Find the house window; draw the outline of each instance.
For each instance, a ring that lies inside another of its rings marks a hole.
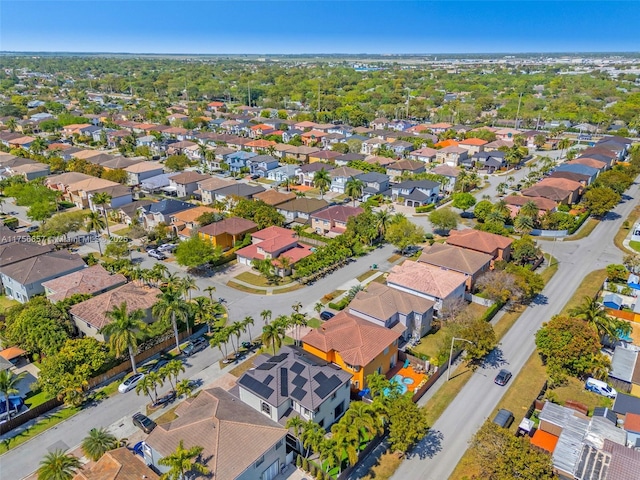
[[[277,450],[282,447],[283,444],[283,440],[281,440],[277,442],[275,448]]]
[[[383,352],[383,353],[385,356],[388,355],[389,351],[389,347],[386,347]]]
[[[257,462],[255,464],[255,468],[258,468],[264,461],[264,454],[263,456],[259,458]]]
[[[271,416],[271,408],[269,404],[265,402],[262,402],[261,407],[262,412],[268,415],[269,416]]]
[[[334,418],[336,419],[343,414],[344,410],[344,400],[343,402],[339,402],[341,403],[335,407],[334,412]]]
[[[320,427],[323,428],[324,428],[324,419],[320,420],[319,422],[317,422]]]

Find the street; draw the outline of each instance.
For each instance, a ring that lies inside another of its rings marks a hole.
[[[602,268],[611,263],[620,263],[624,254],[613,245],[613,238],[636,203],[635,199],[640,191],[640,185],[636,182],[627,193],[627,199],[606,216],[588,237],[575,242],[539,242],[545,251],[552,252],[559,262],[559,269],[543,291],[526,310],[503,338],[500,346],[488,360],[483,368],[479,368],[431,428],[429,433],[414,449],[398,469],[392,478],[399,480],[440,480],[449,478],[465,451],[471,438],[496,407],[507,388],[495,385],[493,379],[500,368],[506,367],[516,376],[535,349],[534,335],[544,322],[560,312],[582,281],[591,271]],[[516,423],[521,420],[522,412],[516,412]]]

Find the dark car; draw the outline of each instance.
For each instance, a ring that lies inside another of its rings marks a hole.
[[[152,365],[150,366],[148,370],[151,372],[155,372],[157,371],[168,363],[168,360],[164,359],[160,359]]]
[[[324,311],[320,313],[320,318],[323,320],[329,320],[335,316],[336,315],[331,312],[327,311]]]
[[[200,337],[189,342],[185,348],[183,349],[183,353],[188,357],[206,348],[208,344],[207,340],[203,337]]]
[[[506,385],[512,376],[511,372],[507,371],[509,370],[502,369],[495,378],[494,382],[499,385],[502,386]]]
[[[513,422],[515,418],[512,412],[508,410],[504,409],[500,409],[494,418],[493,423],[503,428],[509,428]]]
[[[154,403],[154,407],[163,406],[173,402],[176,398],[176,394],[173,390],[163,396],[158,398]]]
[[[132,420],[134,425],[139,428],[144,432],[148,434],[156,427],[156,423],[152,420],[146,416],[139,412],[133,415]]]

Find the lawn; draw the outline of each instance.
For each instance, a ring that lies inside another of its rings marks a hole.
[[[253,366],[253,358],[249,358],[232,369],[228,372],[238,378],[248,370],[252,368]]]
[[[631,248],[637,252],[640,252],[640,242],[636,241],[630,241],[629,244]]]
[[[395,262],[403,257],[399,254],[394,254],[386,260],[390,263],[391,263]]]
[[[262,289],[256,289],[244,286],[244,285],[237,283],[233,281],[229,281],[226,285],[228,286],[244,292],[256,294],[264,294],[266,290]]]
[[[558,268],[558,263],[557,259],[549,254],[544,254],[547,265],[544,269],[540,274],[545,284],[550,280],[553,275],[557,272]]]
[[[27,395],[25,399],[25,404],[31,409],[44,403],[52,398],[52,397],[48,395],[44,392],[37,392],[30,391]]]
[[[591,233],[596,227],[600,222],[599,220],[593,218],[589,218],[583,226],[573,235],[566,237],[563,241],[573,241],[582,239],[590,235]]]
[[[276,285],[269,282],[267,278],[261,275],[250,272],[243,272],[233,278],[258,287],[271,287]],[[285,285],[292,282],[291,277],[285,277],[281,280],[281,284]]]
[[[4,313],[7,309],[20,303],[16,301],[11,299],[10,299],[3,295],[0,295],[0,313]]]
[[[444,329],[439,329],[434,333],[429,333],[424,337],[420,341],[413,349],[414,352],[417,352],[427,356],[432,359],[438,358],[437,357],[440,349],[445,339],[446,334]]]
[[[364,480],[386,480],[392,477],[395,472],[402,462],[404,460],[395,453],[387,452],[380,457],[375,466],[372,467],[369,474],[362,478]]]
[[[622,252],[627,251],[623,244],[623,242],[630,230],[638,220],[640,217],[640,205],[635,207],[614,237],[614,243]]]
[[[131,227],[123,227],[125,228],[116,229],[111,231],[112,234],[114,234],[122,236],[128,236],[129,233],[131,229],[129,228]]]
[[[569,378],[566,385],[548,390],[546,396],[551,400],[560,404],[564,404],[569,400],[577,401],[587,406],[591,415],[595,407],[606,407],[611,408],[613,405],[613,400],[589,391],[585,390],[584,386],[584,382],[576,378]]]
[[[360,282],[362,282],[372,276],[378,273],[378,270],[369,270],[364,273],[356,277],[356,279]]]
[[[588,276],[586,276],[572,297],[565,306],[562,313],[566,314],[568,311],[582,303],[584,297],[586,296],[595,297],[599,291],[606,277],[606,269],[602,269],[591,272]]]
[[[174,420],[178,417],[175,413],[175,411],[177,407],[174,407],[169,410],[162,414],[162,415],[155,419],[156,424],[160,425],[166,423],[168,423]]]
[[[298,283],[296,283],[291,286],[285,288],[279,289],[275,289],[273,290],[273,294],[281,294],[286,293],[300,289],[305,287],[306,286]]]

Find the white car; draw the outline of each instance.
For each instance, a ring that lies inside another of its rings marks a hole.
[[[121,393],[125,393],[131,390],[143,379],[145,375],[141,373],[138,373],[128,378],[123,382],[119,385],[118,390]]]
[[[172,243],[168,243],[166,244],[162,244],[159,248],[158,246],[157,251],[165,253],[166,252],[171,252],[177,248],[177,245]]]
[[[167,257],[161,252],[157,250],[151,250],[147,252],[149,256],[158,260],[165,260]]]
[[[617,394],[617,391],[604,382],[591,377],[587,379],[585,385],[585,389],[603,396],[611,398],[616,398]]]

